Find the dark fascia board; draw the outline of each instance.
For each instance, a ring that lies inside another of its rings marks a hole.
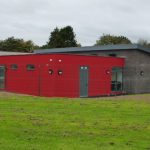
[[[143,51],[149,53],[150,53],[150,48],[146,48],[137,44],[121,44],[117,45],[112,45],[96,46],[92,46],[82,47],[78,47],[62,48],[54,48],[50,49],[34,50],[35,55],[36,54],[43,54],[58,53],[66,53],[81,52],[97,51],[102,51],[117,50],[138,50]]]

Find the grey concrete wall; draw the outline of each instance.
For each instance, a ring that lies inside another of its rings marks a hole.
[[[88,52],[81,53],[79,54],[88,55],[106,56],[109,56],[109,54],[116,54],[118,58],[119,57],[122,57],[126,59],[126,62],[124,70],[124,91],[131,94],[132,93],[150,93],[150,54],[137,50],[114,50],[112,51],[108,50],[110,51],[106,51]],[[141,77],[140,73],[142,70],[144,73],[143,77],[142,75]]]
[[[150,54],[141,52],[142,51],[136,51],[136,61],[135,65],[136,69],[135,78],[136,82],[135,83],[135,93],[150,93]],[[144,74],[142,76],[140,73],[142,70]]]

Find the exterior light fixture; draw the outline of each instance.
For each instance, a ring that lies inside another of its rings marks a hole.
[[[58,75],[62,75],[63,74],[62,70],[58,70]]]
[[[144,75],[144,71],[140,71],[140,75],[143,76]]]
[[[49,74],[53,75],[51,74],[53,74],[53,70],[51,69],[49,69]]]
[[[110,70],[106,70],[106,74],[110,74],[111,73]]]

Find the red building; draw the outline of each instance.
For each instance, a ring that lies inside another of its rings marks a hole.
[[[6,56],[0,56],[0,89],[11,92],[28,94],[40,96],[57,97],[89,97],[105,95],[117,94],[121,94],[123,85],[122,83],[123,77],[122,72],[124,65],[124,60],[123,58],[92,56],[67,55],[66,54],[32,54],[28,55]]]

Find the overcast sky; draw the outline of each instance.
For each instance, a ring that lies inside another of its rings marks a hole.
[[[150,0],[0,0],[0,39],[2,40],[7,38],[13,36],[17,38],[22,38],[26,40],[31,40],[35,43],[39,45],[45,44],[49,36],[51,31],[56,27],[63,27],[69,25],[73,27],[76,34],[76,38],[78,42],[85,46],[93,45],[100,35],[104,33],[112,34],[117,35],[122,35],[126,36],[134,42],[140,38],[150,41]]]

